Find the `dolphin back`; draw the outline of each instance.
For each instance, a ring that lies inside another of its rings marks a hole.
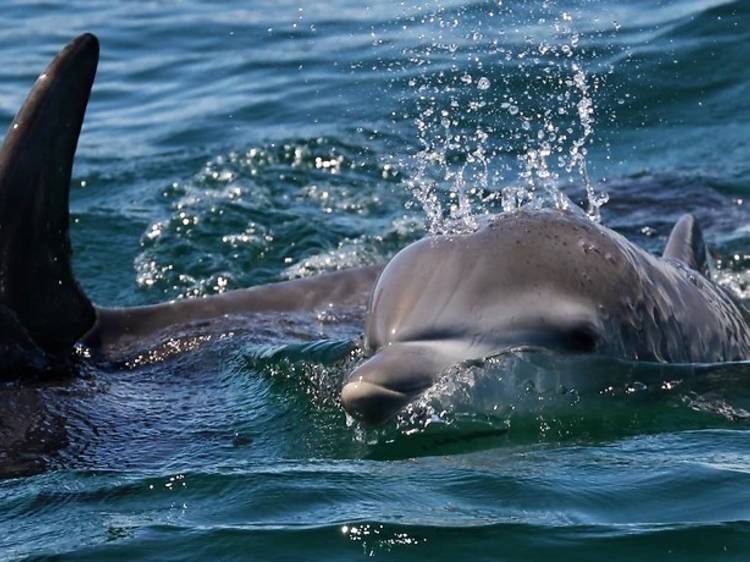
[[[69,353],[76,341],[91,328],[95,320],[95,309],[76,281],[72,268],[68,205],[73,160],[98,61],[99,47],[96,37],[87,33],[75,39],[58,54],[35,83],[24,104],[11,123],[0,152],[0,309],[5,311],[4,327],[16,326],[23,334],[4,334],[4,339],[24,341],[24,349],[37,348],[52,356]]]

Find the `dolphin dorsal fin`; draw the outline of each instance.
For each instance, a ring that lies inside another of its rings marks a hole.
[[[98,62],[99,48],[96,36],[85,34],[76,38],[57,55],[37,81],[10,126],[0,152],[0,304],[12,310],[36,345],[48,353],[66,352],[95,322],[95,310],[75,280],[71,264],[71,245],[69,235],[69,188],[75,151]]]
[[[701,228],[692,214],[684,214],[673,227],[662,257],[679,260],[689,267],[704,274],[708,272],[707,252]]]

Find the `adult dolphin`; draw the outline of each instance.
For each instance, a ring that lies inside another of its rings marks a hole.
[[[748,321],[744,309],[706,277],[705,249],[699,227],[688,215],[673,230],[663,260],[649,255],[614,232],[567,211],[526,211],[493,217],[474,234],[424,239],[404,249],[385,268],[369,267],[226,293],[208,298],[123,309],[95,307],[80,288],[72,272],[68,204],[73,159],[98,60],[98,40],[86,33],[64,48],[41,75],[11,125],[0,153],[0,376],[19,376],[76,367],[75,345],[82,343],[105,358],[116,350],[146,348],[160,335],[184,324],[199,333],[212,320],[231,316],[296,311],[364,304],[372,293],[366,328],[366,346],[373,355],[355,370],[342,391],[343,406],[370,424],[386,420],[436,380],[446,367],[467,360],[485,357],[516,347],[537,346],[661,361],[726,361],[749,356]]]
[[[626,359],[665,362],[719,362],[750,358],[750,322],[747,311],[724,289],[710,280],[701,230],[691,215],[684,215],[672,231],[662,259],[649,254],[615,232],[573,212],[549,211],[518,211],[493,217],[473,234],[442,236],[417,241],[397,254],[382,272],[373,294],[366,324],[366,349],[373,355],[352,372],[340,395],[346,411],[370,424],[382,423],[434,383],[444,369],[461,362],[489,357],[510,349],[540,347],[572,352],[594,353]]]

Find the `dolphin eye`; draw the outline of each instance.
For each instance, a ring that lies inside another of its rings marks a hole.
[[[564,339],[564,347],[571,352],[585,353],[589,353],[595,350],[599,337],[593,327],[589,325],[579,325],[567,332]]]

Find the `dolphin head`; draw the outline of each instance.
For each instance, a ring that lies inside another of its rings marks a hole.
[[[626,284],[637,285],[627,258],[614,235],[572,213],[539,211],[504,214],[472,234],[434,237],[418,241],[398,253],[384,269],[374,289],[367,318],[366,341],[371,357],[352,372],[340,395],[344,409],[370,426],[385,422],[439,379],[448,367],[467,361],[480,360],[512,349],[541,348],[573,353],[601,352],[605,346],[609,325],[607,313],[623,305],[619,296],[632,293]]]

